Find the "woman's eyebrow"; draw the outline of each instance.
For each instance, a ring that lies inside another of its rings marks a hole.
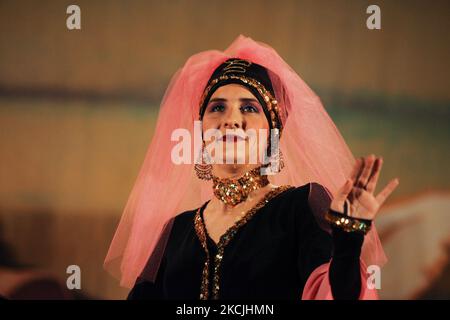
[[[253,98],[240,98],[239,100],[242,102],[254,102],[259,103],[258,100],[257,100]]]
[[[209,103],[213,102],[217,102],[217,101],[221,102],[225,102],[228,100],[224,98],[213,98],[209,100]]]
[[[258,104],[258,100],[257,100],[253,98],[239,98],[240,102],[257,102]],[[227,99],[223,98],[213,98],[209,100],[210,104],[212,102],[224,102],[228,101]]]

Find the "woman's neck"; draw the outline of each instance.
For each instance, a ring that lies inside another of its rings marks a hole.
[[[214,166],[212,171],[214,176],[215,176],[221,179],[226,179],[224,178],[233,179],[237,179],[242,176],[247,172],[259,166],[257,165],[241,164],[219,164],[221,165]]]

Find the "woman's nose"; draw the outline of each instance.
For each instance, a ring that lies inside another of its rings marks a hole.
[[[241,125],[237,122],[239,121],[233,120],[227,120],[224,124],[225,129],[236,129],[241,128]]]
[[[224,124],[225,129],[236,129],[240,128],[243,129],[244,125],[242,115],[241,116],[240,112],[232,111],[224,121],[223,126]]]

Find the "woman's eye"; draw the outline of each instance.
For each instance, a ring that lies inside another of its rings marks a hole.
[[[210,108],[210,110],[211,112],[222,111],[224,110],[224,106],[219,104],[217,105],[215,105]]]
[[[242,107],[241,106],[241,110],[245,112],[258,112],[258,108],[254,107],[256,106],[250,105],[246,105]]]

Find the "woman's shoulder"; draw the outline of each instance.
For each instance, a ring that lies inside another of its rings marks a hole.
[[[283,203],[287,203],[289,207],[293,209],[292,211],[302,216],[306,215],[310,215],[314,216],[320,220],[323,220],[324,213],[327,211],[330,205],[332,198],[331,192],[324,186],[316,182],[310,182],[305,184],[291,188],[285,191],[282,196],[281,199]]]
[[[298,186],[292,186],[282,193],[282,197],[286,198],[292,201],[299,201],[311,203],[314,203],[319,200],[322,201],[326,201],[327,199],[331,199],[331,194],[328,189],[319,183],[315,182],[311,182]]]
[[[174,223],[184,223],[188,221],[191,221],[195,216],[196,212],[198,208],[196,209],[194,209],[183,211],[174,216]]]
[[[197,212],[200,207],[198,207],[198,208],[186,210],[181,212],[177,214],[172,218],[174,227],[179,228],[192,227],[195,216]]]
[[[186,220],[190,219],[194,217],[198,209],[198,208],[194,209],[188,210],[178,213],[174,218],[174,219],[179,220]]]

